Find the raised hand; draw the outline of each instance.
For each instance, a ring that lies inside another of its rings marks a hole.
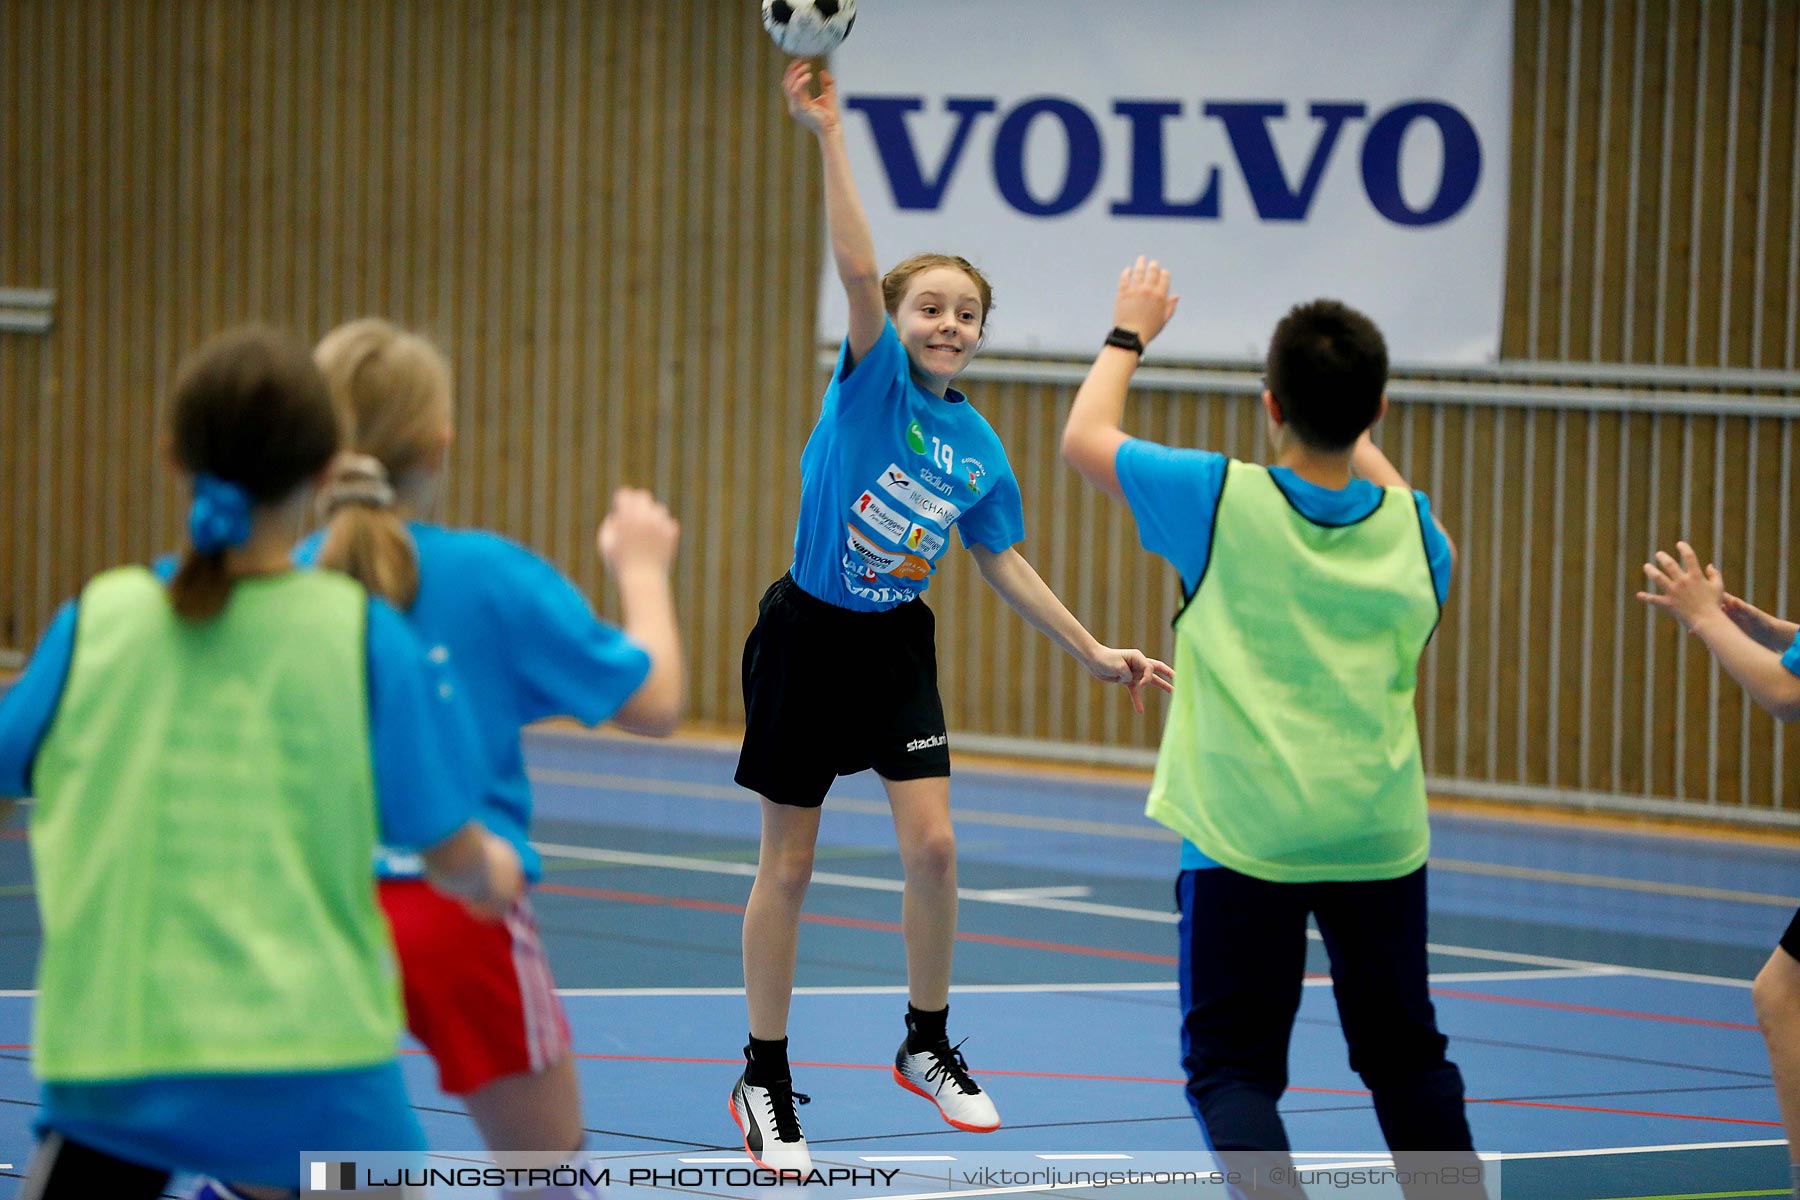
[[[615,492],[611,508],[598,529],[596,539],[598,550],[609,570],[616,575],[638,566],[654,567],[667,574],[675,555],[681,528],[667,508],[645,490],[621,487]]]
[[[1141,256],[1121,274],[1114,310],[1114,326],[1137,333],[1147,346],[1173,316],[1180,297],[1170,295],[1170,273],[1155,261]]]
[[[1713,564],[1702,567],[1692,547],[1683,540],[1676,544],[1680,559],[1659,550],[1654,554],[1654,561],[1643,566],[1645,576],[1657,591],[1639,591],[1636,598],[1650,605],[1668,611],[1690,630],[1702,619],[1721,610],[1725,593],[1722,577]]]
[[[791,62],[784,73],[783,84],[789,113],[797,123],[819,136],[839,128],[840,117],[834,78],[829,70],[821,69],[818,76],[819,88],[817,97],[811,94],[813,72],[810,62],[798,59]]]
[[[1138,649],[1119,649],[1101,646],[1087,663],[1088,669],[1099,680],[1123,684],[1129,693],[1135,711],[1141,715],[1144,711],[1142,691],[1148,685],[1172,694],[1175,671],[1169,665],[1145,655]]]

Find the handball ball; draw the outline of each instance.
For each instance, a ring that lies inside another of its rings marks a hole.
[[[786,54],[801,58],[820,57],[835,49],[848,34],[855,20],[855,0],[762,0],[762,21],[773,40]]]

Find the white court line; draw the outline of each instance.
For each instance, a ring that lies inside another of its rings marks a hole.
[[[1033,1156],[1038,1159],[1048,1161],[1092,1161],[1107,1160],[1111,1161],[1126,1160],[1131,1160],[1134,1156],[1124,1153],[1040,1153]]]
[[[1114,982],[953,985],[952,991],[959,995],[1136,992],[1173,992],[1179,988],[1176,981]],[[1643,973],[1630,968],[1597,965],[1582,967],[1513,971],[1433,973],[1427,977],[1430,983],[1452,983],[1520,981],[1635,975]],[[556,993],[563,998],[652,997],[743,997],[743,987],[721,987],[558,988]],[[887,996],[908,994],[904,985],[847,985],[843,986],[804,986],[793,988],[793,995],[830,996],[860,995]],[[36,998],[36,990],[0,990],[0,998]],[[1304,987],[1329,987],[1332,979],[1322,976],[1304,979]]]
[[[919,1155],[866,1155],[858,1156],[860,1161],[875,1163],[891,1163],[898,1162],[902,1163],[923,1162],[953,1162],[958,1160],[952,1155],[934,1154],[921,1154]]]
[[[1617,974],[1749,989],[1751,981],[1709,975],[1668,971],[1592,961],[1429,943],[1426,950],[1443,955],[1522,965]],[[685,856],[662,855],[533,842],[539,853],[574,859],[748,877],[755,876],[755,864],[725,862]],[[1022,896],[959,888],[959,898],[1002,905],[1168,924],[1178,923],[1177,913],[1039,896]],[[814,873],[813,883],[889,892],[903,892],[904,881],[837,873]],[[1308,929],[1309,939],[1323,941],[1317,930]]]
[[[735,1156],[733,1157],[681,1158],[677,1161],[686,1164],[726,1164],[737,1165],[751,1163],[755,1161],[747,1156]]]

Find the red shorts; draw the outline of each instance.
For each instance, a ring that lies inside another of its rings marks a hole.
[[[503,922],[486,922],[474,916],[461,903],[419,880],[382,880],[378,895],[391,925],[399,957],[408,1026],[438,1064],[441,1088],[450,1095],[467,1095],[504,1076],[543,1070],[561,1061],[571,1050],[570,1032],[527,899],[522,895]]]

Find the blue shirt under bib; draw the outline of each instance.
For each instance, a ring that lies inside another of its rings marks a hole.
[[[1170,562],[1180,573],[1184,595],[1192,592],[1204,575],[1210,557],[1213,522],[1225,480],[1228,457],[1214,451],[1170,447],[1135,438],[1120,445],[1114,465],[1124,495],[1137,521],[1142,547]],[[1381,501],[1383,489],[1368,481],[1354,478],[1343,490],[1313,484],[1284,467],[1274,466],[1269,471],[1278,488],[1301,515],[1320,525],[1347,525],[1365,519]],[[1449,542],[1432,517],[1426,494],[1413,492],[1439,605],[1448,599],[1452,561]],[[1184,838],[1179,862],[1181,870],[1213,868],[1219,865]]]
[[[1022,499],[1000,440],[984,418],[953,388],[940,398],[918,384],[891,319],[861,362],[851,362],[847,342],[841,351],[816,424],[803,451],[801,502],[791,574],[803,591],[830,604],[856,611],[885,611],[914,599],[926,590],[952,525],[958,526],[964,544],[1002,552],[1024,538]]]
[[[403,616],[432,659],[454,679],[468,726],[465,737],[473,765],[488,774],[479,814],[482,824],[514,845],[529,880],[541,877],[541,860],[527,839],[533,803],[522,747],[522,727],[543,719],[568,715],[591,727],[610,719],[643,683],[652,667],[648,654],[619,629],[597,618],[586,596],[548,562],[526,548],[496,534],[413,522],[408,525],[418,556],[420,584],[414,603]],[[412,877],[421,872],[414,857],[389,853],[377,866],[384,877]],[[315,563],[323,539],[316,533],[297,548],[296,561]]]

